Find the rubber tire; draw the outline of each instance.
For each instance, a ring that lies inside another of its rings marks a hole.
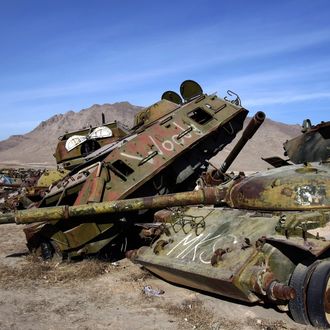
[[[295,299],[289,300],[289,309],[292,317],[295,322],[306,325],[310,325],[311,324],[309,320],[307,309],[307,289],[309,281],[313,272],[319,263],[320,262],[316,262],[309,266],[306,266],[302,264],[298,264],[292,274],[289,285],[295,289],[296,295]]]
[[[329,328],[330,325],[326,317],[326,313],[324,304],[325,302],[325,290],[330,279],[330,261],[323,261],[318,265],[313,273],[308,287],[307,296],[307,306],[309,318],[313,326],[321,328]],[[328,289],[329,294],[327,298],[328,304],[328,310],[330,306],[330,289]]]

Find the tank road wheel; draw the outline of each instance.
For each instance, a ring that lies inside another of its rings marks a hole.
[[[44,261],[50,260],[54,260],[60,262],[67,257],[67,255],[63,253],[55,242],[47,239],[44,239],[40,244],[38,248],[34,250],[37,254],[41,256]]]
[[[290,286],[294,288],[296,292],[296,298],[289,301],[289,308],[291,315],[295,322],[302,324],[309,325],[310,323],[308,316],[307,309],[307,302],[306,296],[308,283],[315,268],[320,262],[316,262],[309,266],[306,266],[302,264],[298,264],[292,274],[290,281]]]
[[[330,261],[326,261],[319,263],[312,275],[310,281],[308,288],[307,295],[307,306],[308,310],[309,318],[312,324],[317,327],[326,328],[330,328]]]

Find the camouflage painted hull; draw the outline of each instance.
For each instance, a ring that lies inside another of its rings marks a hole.
[[[183,213],[173,215],[173,222],[167,225],[168,230],[149,248],[143,247],[137,251],[134,260],[148,269],[167,280],[183,285],[227,296],[245,301],[255,302],[260,300],[260,294],[267,296],[267,291],[272,281],[276,281],[284,285],[289,285],[290,277],[297,263],[320,258],[325,255],[330,246],[330,241],[313,238],[304,238],[302,233],[288,238],[281,234],[282,215],[263,214],[251,211],[205,207],[204,208],[190,207]],[[297,253],[293,259],[285,255],[291,249]],[[330,219],[330,211],[323,214]],[[313,218],[313,212],[309,215]]]

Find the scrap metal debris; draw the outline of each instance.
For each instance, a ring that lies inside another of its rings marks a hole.
[[[144,294],[150,297],[152,296],[156,296],[158,297],[164,294],[165,292],[164,290],[158,289],[154,289],[149,285],[145,286],[144,286],[142,290]]]
[[[46,170],[44,169],[6,168],[4,169],[0,169],[0,212],[4,213],[27,208],[35,202],[41,199],[48,187],[41,187],[37,186],[37,182]]]

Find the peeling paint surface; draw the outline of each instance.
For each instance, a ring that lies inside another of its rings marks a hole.
[[[328,208],[330,204],[330,167],[317,163],[313,163],[306,165],[295,165],[272,169],[272,170],[254,174],[238,181],[229,183],[229,193],[226,200],[229,206],[240,208],[266,210],[306,210],[314,208]]]
[[[326,193],[325,187],[323,186],[319,186],[308,185],[304,186],[300,186],[296,187],[295,191],[296,193],[296,200],[298,204],[305,205],[317,205],[324,204]]]

